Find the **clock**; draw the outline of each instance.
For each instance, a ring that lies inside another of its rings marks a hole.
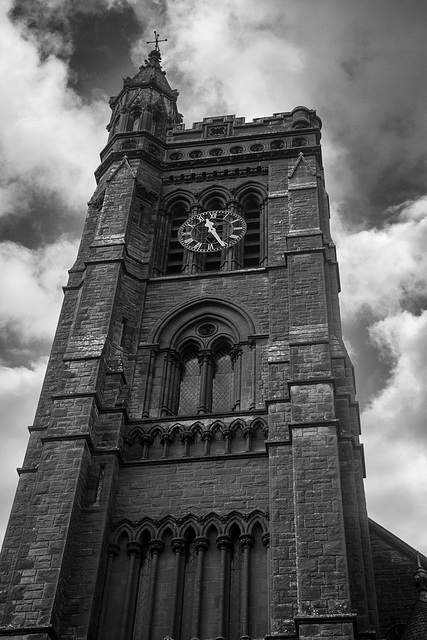
[[[247,226],[245,220],[238,214],[224,210],[217,210],[202,212],[195,215],[185,221],[178,230],[178,241],[186,248],[195,252],[209,252],[218,251],[227,248],[240,241],[246,233]]]

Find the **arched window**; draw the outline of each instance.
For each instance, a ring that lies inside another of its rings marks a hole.
[[[163,115],[160,111],[155,111],[153,114],[153,118],[152,122],[151,133],[157,137],[164,138],[165,132],[165,119]]]
[[[134,109],[129,113],[127,121],[127,131],[137,131],[139,128],[141,115],[141,111],[138,109]]]

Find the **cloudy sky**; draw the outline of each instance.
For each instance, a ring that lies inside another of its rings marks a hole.
[[[88,201],[94,189],[93,173],[106,140],[105,127],[109,119],[108,97],[119,92],[124,76],[133,75],[146,57],[154,28],[169,41],[162,46],[163,66],[172,87],[180,90],[179,107],[188,126],[206,116],[232,113],[251,119],[303,105],[316,109],[323,121],[323,146],[327,186],[330,196],[333,234],[338,246],[342,285],[341,304],[346,342],[356,367],[367,467],[366,487],[370,517],[427,554],[426,514],[427,478],[427,150],[427,84],[424,76],[427,62],[427,7],[424,0],[117,0],[0,0],[0,370],[1,432],[0,540],[3,534],[27,440],[27,425],[31,425],[62,298],[62,289],[75,256]]]

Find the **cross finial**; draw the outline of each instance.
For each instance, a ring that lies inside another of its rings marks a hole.
[[[160,34],[159,34],[154,30],[155,41],[147,41],[147,44],[155,44],[155,50],[159,52],[160,52],[159,45],[158,43],[161,42],[165,42],[168,40],[166,39],[159,40],[160,36]]]

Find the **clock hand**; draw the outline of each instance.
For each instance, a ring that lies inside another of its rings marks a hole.
[[[226,247],[226,243],[222,241],[214,227],[214,223],[212,220],[206,219],[205,221],[205,225],[208,229],[208,231],[212,234],[222,247]]]

